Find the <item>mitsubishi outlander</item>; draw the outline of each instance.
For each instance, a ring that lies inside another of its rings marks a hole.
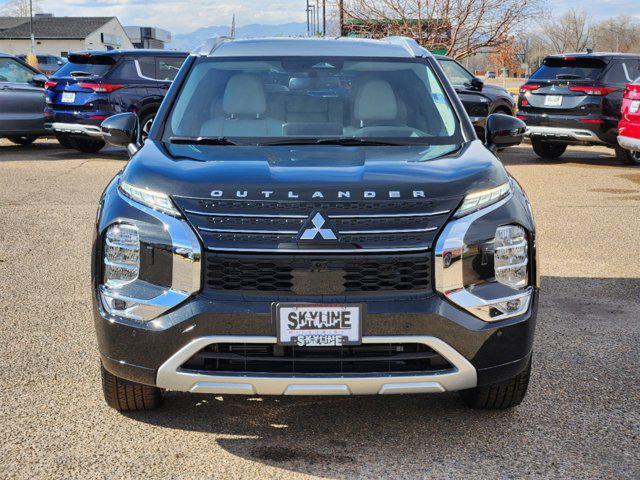
[[[411,39],[298,39],[225,40],[218,37],[188,57],[162,103],[146,142],[141,142],[139,121],[134,113],[121,113],[102,122],[105,141],[127,147],[131,159],[109,184],[100,200],[93,253],[93,298],[105,400],[117,410],[144,410],[159,407],[165,391],[232,395],[323,395],[420,394],[458,391],[472,408],[499,409],[517,406],[525,396],[529,380],[538,295],[535,226],[527,196],[495,156],[497,150],[521,143],[526,125],[515,117],[495,113],[486,120],[486,138],[478,139],[463,106],[435,58]]]

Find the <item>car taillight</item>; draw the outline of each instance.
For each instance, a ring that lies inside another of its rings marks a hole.
[[[77,83],[80,88],[90,89],[95,92],[104,93],[108,93],[120,89],[124,87],[124,85],[116,84],[106,84],[86,82]]]
[[[628,84],[624,92],[624,98],[631,100],[640,100],[640,85],[634,84]]]
[[[45,89],[52,89],[56,87],[57,86],[57,82],[50,81],[46,81],[44,84]]]
[[[578,85],[574,86],[569,86],[569,91],[580,92],[590,96],[605,96],[617,90],[615,88],[599,86],[583,86]]]
[[[538,84],[525,84],[520,87],[520,93],[522,93],[523,94],[528,92],[529,91],[535,91],[537,90],[542,86]]]

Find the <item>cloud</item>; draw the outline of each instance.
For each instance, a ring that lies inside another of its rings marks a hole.
[[[274,24],[306,21],[305,8],[306,0],[113,0],[58,0],[51,2],[39,1],[40,5],[43,10],[59,16],[118,16],[123,25],[138,25],[157,26],[175,33],[190,32],[199,28],[214,25],[229,25],[235,12],[238,26],[253,23]],[[577,7],[588,12],[594,20],[623,14],[639,17],[638,0],[582,0]],[[550,15],[559,14],[568,9],[576,6],[575,0],[553,0],[546,3]],[[333,1],[326,1],[331,5]],[[0,0],[0,5],[5,1]]]
[[[230,0],[226,1],[198,0],[58,0],[51,3],[40,1],[41,10],[60,16],[117,16],[123,25],[136,25],[157,26],[177,33],[190,32],[201,27],[230,24],[234,12],[238,26],[252,23],[273,24],[306,21],[305,0]],[[0,1],[0,5],[6,2]]]

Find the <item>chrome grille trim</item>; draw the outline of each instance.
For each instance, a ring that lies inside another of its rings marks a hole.
[[[409,229],[385,230],[374,230],[352,231],[340,231],[339,233],[343,235],[351,235],[384,234],[391,234],[414,233],[421,233],[435,231],[439,228],[437,227],[427,227],[429,228]]]
[[[386,214],[364,214],[342,215],[329,215],[329,218],[334,219],[351,219],[374,218],[401,218],[424,217],[437,216],[446,214],[450,213],[450,210],[445,210],[443,211],[421,213],[393,214],[392,213]]]
[[[282,253],[319,254],[329,253],[334,254],[351,254],[355,253],[360,254],[383,253],[394,252],[427,252],[432,250],[425,246],[424,248],[416,247],[403,247],[381,248],[344,249],[294,249],[282,248],[276,249],[270,248],[235,248],[213,247],[207,247],[206,249],[213,252],[239,252],[262,253],[271,253],[278,254]]]
[[[424,217],[439,216],[451,213],[450,209],[441,211],[420,213],[404,213],[396,214],[392,213],[384,214],[359,214],[337,215],[327,215],[331,219],[364,219],[387,218],[403,218]],[[268,218],[291,219],[307,219],[309,215],[294,215],[272,214],[245,214],[229,213],[207,212],[185,209],[186,213],[200,216],[215,217],[255,218]]]
[[[203,227],[197,227],[201,231],[212,233],[235,234],[256,234],[279,235],[297,235],[299,231],[290,231],[268,230],[250,230],[228,229],[218,229]]]
[[[307,219],[309,215],[291,215],[269,214],[245,214],[225,213],[221,213],[205,212],[185,209],[185,212],[188,213],[200,216],[219,217],[251,218],[268,218],[291,219]]]

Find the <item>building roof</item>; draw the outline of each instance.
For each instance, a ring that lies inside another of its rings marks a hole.
[[[276,38],[231,40],[213,39],[209,45],[201,47],[199,54],[209,54],[217,57],[272,56],[325,56],[348,57],[390,57],[411,58],[431,55],[427,50],[421,47],[413,39],[398,37],[394,37],[381,40],[375,40],[356,38],[342,38],[337,39],[323,38]]]
[[[36,38],[43,39],[83,39],[116,17],[34,17],[33,22],[34,34]],[[30,39],[29,17],[0,17],[0,39]]]

